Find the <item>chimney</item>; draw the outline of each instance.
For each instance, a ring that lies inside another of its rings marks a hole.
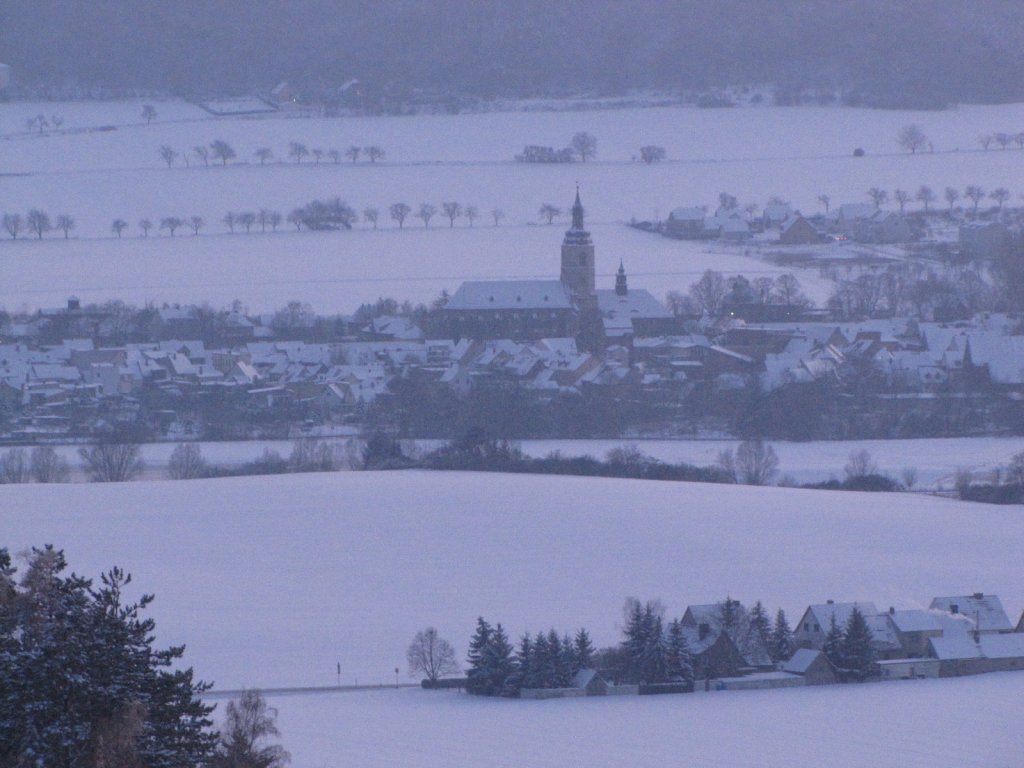
[[[959,605],[954,603],[950,605],[950,613],[955,615],[959,613],[958,609]]]
[[[894,607],[890,605],[889,609],[889,613],[890,615],[894,615],[895,611]]]
[[[704,640],[710,632],[710,628],[708,623],[699,623],[698,628],[699,640]]]
[[[834,600],[832,599],[827,599],[826,603],[829,605],[833,605],[834,604]]]
[[[71,296],[67,302],[67,307],[68,311],[76,311],[80,310],[80,301],[76,296]]]
[[[976,600],[982,600],[984,597],[984,593],[980,592],[975,592],[972,597]]]

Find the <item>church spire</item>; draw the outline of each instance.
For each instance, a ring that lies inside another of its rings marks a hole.
[[[624,268],[624,263],[620,260],[620,266],[616,275],[615,292],[618,296],[626,296],[628,293],[627,278]]]
[[[572,228],[576,230],[583,230],[584,228],[583,213],[584,215],[583,207],[581,203],[578,184],[577,183],[575,201],[572,210]]]

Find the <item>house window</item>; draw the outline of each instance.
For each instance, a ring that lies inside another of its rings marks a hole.
[[[805,632],[809,632],[810,631],[810,627],[809,622],[805,622],[804,625],[804,630]]]
[[[821,632],[819,624],[816,623],[814,626],[814,631],[816,632]]]

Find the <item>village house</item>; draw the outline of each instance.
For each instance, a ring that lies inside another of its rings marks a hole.
[[[1018,633],[990,634],[976,632],[930,639],[931,655],[939,661],[939,677],[948,677],[979,674],[993,672],[1024,670],[1024,634]]]
[[[785,222],[793,216],[793,211],[789,204],[785,203],[772,203],[765,206],[762,215],[763,224],[765,229],[781,227]]]
[[[702,235],[706,213],[704,209],[699,207],[679,207],[671,211],[665,225],[667,234],[678,239],[699,239]]]
[[[805,685],[816,685],[835,684],[838,680],[834,668],[822,651],[803,648],[798,648],[790,658],[781,665],[781,670],[789,674],[800,676],[803,680]]]
[[[973,622],[972,630],[984,635],[1013,632],[1014,627],[1004,609],[998,595],[988,595],[978,592],[968,596],[937,597],[933,599],[929,607],[932,610],[963,617]]]
[[[794,628],[794,638],[798,647],[821,650],[833,618],[840,629],[845,627],[853,610],[858,609],[863,616],[872,634],[872,646],[878,659],[902,658],[907,655],[900,644],[896,632],[887,614],[880,614],[872,602],[836,603],[830,599],[824,604],[810,605]]]
[[[796,245],[817,244],[823,242],[823,237],[812,224],[797,211],[780,225],[779,242],[786,245]]]
[[[913,236],[913,231],[905,216],[889,211],[877,210],[870,217],[859,219],[854,223],[852,235],[857,242],[876,244],[887,244],[904,243],[910,241]]]

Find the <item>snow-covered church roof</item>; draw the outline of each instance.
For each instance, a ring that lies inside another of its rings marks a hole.
[[[445,310],[458,310],[569,309],[573,306],[565,286],[559,280],[517,280],[513,281],[469,281],[463,283],[445,306]]]

